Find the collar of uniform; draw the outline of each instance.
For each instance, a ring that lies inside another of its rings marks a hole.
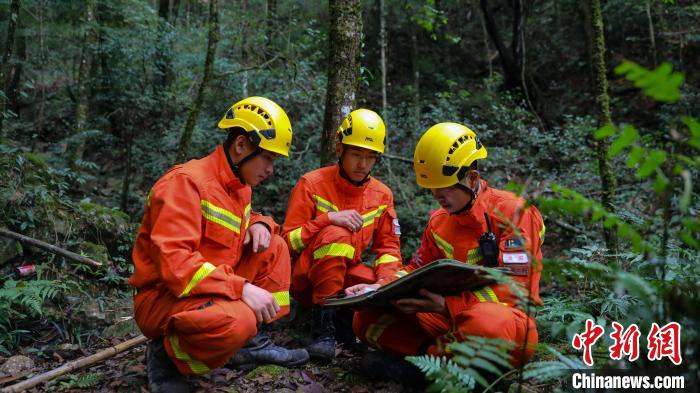
[[[360,196],[364,191],[369,183],[370,183],[371,179],[365,182],[360,186],[356,186],[341,176],[340,171],[340,164],[336,164],[334,176],[334,182],[335,186],[339,193],[348,195],[352,197]]]
[[[483,214],[486,208],[486,197],[490,192],[487,180],[481,179],[479,192],[476,201],[470,209],[461,214],[452,216],[459,224],[464,226],[481,225],[484,221],[484,216]]]
[[[244,185],[239,178],[235,176],[226,156],[223,145],[219,145],[216,149],[214,153],[215,159],[217,164],[218,176],[221,182],[224,186],[230,190],[235,190],[240,189],[245,187],[245,183]]]

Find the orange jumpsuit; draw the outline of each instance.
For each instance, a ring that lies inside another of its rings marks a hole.
[[[244,284],[248,282],[268,290],[275,298],[281,309],[278,318],[289,312],[290,261],[287,246],[280,236],[273,235],[269,248],[261,252],[253,253],[250,245],[243,247],[244,235],[251,224],[259,222],[266,224],[274,234],[280,229],[272,219],[250,211],[251,187],[243,184],[233,173],[221,145],[210,156],[174,167],[156,182],[150,193],[133,252],[135,271],[128,282],[138,290],[134,300],[135,319],[144,335],[154,340],[163,339],[166,352],[182,374],[201,374],[223,365],[258,332],[255,314],[241,299]]]
[[[394,207],[392,191],[382,183],[373,177],[360,186],[355,186],[340,175],[340,167],[336,165],[318,169],[303,175],[292,192],[288,205],[287,214],[283,228],[283,236],[295,258],[292,276],[292,295],[303,305],[322,304],[324,297],[338,294],[346,287],[359,283],[371,283],[392,277],[401,266],[400,241],[400,228]],[[332,225],[327,212],[339,211],[353,209],[364,217],[364,226],[359,232],[352,232],[343,227]],[[362,263],[362,253],[368,248],[375,257],[370,267]]]
[[[515,299],[508,285],[497,284],[473,291],[466,291],[458,296],[445,296],[449,317],[433,313],[404,314],[397,310],[386,312],[370,309],[361,310],[354,315],[353,330],[362,341],[376,348],[404,355],[413,355],[424,353],[437,355],[445,353],[445,344],[471,335],[501,339],[518,344],[510,353],[513,357],[510,363],[516,366],[531,356],[538,339],[534,320],[515,306]],[[524,209],[524,201],[511,193],[487,187],[488,183],[482,179],[480,192],[472,208],[462,215],[451,215],[441,208],[432,214],[422,238],[421,246],[414,255],[410,264],[396,274],[395,279],[438,259],[448,258],[479,265],[484,263],[479,247],[478,239],[487,231],[484,212],[489,214],[500,251],[498,261],[500,267],[510,267],[513,273],[512,278],[528,289],[533,303],[542,304],[539,295],[539,282],[541,267],[541,244],[543,240],[545,227],[539,211],[533,206]]]

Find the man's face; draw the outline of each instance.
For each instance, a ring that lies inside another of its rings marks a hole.
[[[262,152],[245,163],[240,169],[241,176],[246,183],[253,187],[255,187],[271,175],[273,174],[274,170],[273,166],[274,162],[278,157],[278,154],[265,150],[262,151]]]
[[[449,187],[435,189],[431,189],[432,193],[442,208],[444,208],[449,213],[454,213],[465,207],[472,199],[472,195],[454,185]],[[460,183],[474,190],[479,178],[478,172],[472,170],[467,176],[460,181]]]
[[[342,165],[343,169],[350,179],[355,182],[360,182],[368,176],[377,160],[378,156],[377,152],[368,149],[352,146],[338,144],[336,151],[342,155]]]
[[[243,181],[253,187],[257,186],[268,177],[274,173],[273,164],[279,155],[275,153],[266,150],[262,150],[262,152],[244,163],[240,168],[240,174]],[[246,136],[238,136],[234,141],[231,147],[230,152],[235,162],[237,162],[255,151],[257,148]]]

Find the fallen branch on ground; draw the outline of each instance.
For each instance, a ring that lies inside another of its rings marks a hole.
[[[10,393],[21,392],[31,388],[43,382],[47,382],[60,376],[66,374],[84,367],[89,366],[109,358],[143,343],[149,340],[145,336],[140,335],[136,337],[106,349],[90,356],[84,357],[67,363],[60,367],[45,373],[33,377],[27,380],[11,386],[2,389],[1,393]]]
[[[411,159],[406,158],[394,155],[388,154],[387,155],[386,153],[381,156],[389,159],[396,160],[409,163],[413,163],[413,160]]]
[[[0,228],[0,235],[11,238],[26,244],[37,247],[80,263],[91,265],[97,267],[101,267],[102,263],[75,253],[30,237],[8,230],[4,228]]]

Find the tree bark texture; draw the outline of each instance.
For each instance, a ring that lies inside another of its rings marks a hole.
[[[209,9],[209,21],[208,42],[206,56],[204,66],[204,74],[192,107],[189,113],[187,121],[179,142],[175,163],[179,163],[184,162],[187,157],[193,131],[199,115],[203,101],[204,92],[212,77],[216,49],[219,38],[218,7],[218,0],[210,0]]]
[[[74,133],[72,134],[76,135],[85,131],[88,117],[89,95],[88,83],[92,60],[92,54],[95,38],[93,25],[95,22],[95,0],[88,0],[86,4],[85,13],[85,31],[83,35],[83,39],[77,77],[76,99]],[[74,146],[69,146],[69,155],[71,164],[74,164],[76,159],[82,159],[84,148],[84,142],[80,141]]]
[[[386,116],[387,106],[387,83],[386,79],[387,70],[386,57],[387,43],[386,18],[386,11],[385,0],[379,0],[380,35],[379,33],[380,47],[380,58],[382,94],[382,116]]]
[[[5,95],[6,94],[8,85],[6,81],[6,70],[14,48],[16,28],[19,16],[20,2],[19,0],[12,0],[10,7],[10,17],[8,23],[6,42],[5,50],[2,57],[2,64],[0,64],[0,83],[2,83],[2,89],[3,93],[0,97],[0,142],[2,142],[4,138],[4,131],[3,124],[7,105]]]
[[[248,85],[249,81],[247,67],[248,69],[248,42],[249,26],[247,18],[243,17],[241,23],[241,46],[240,48],[241,64],[244,70],[241,75],[242,98],[248,97]],[[248,0],[241,0],[241,15],[247,15],[248,11]]]
[[[359,77],[361,46],[362,22],[361,4],[360,0],[329,0],[330,14],[329,57],[327,90],[320,160],[322,166],[330,165],[335,162],[335,133],[341,122],[352,110],[355,105]]]
[[[266,7],[266,13],[267,21],[266,26],[265,43],[265,47],[266,61],[273,57],[270,53],[271,51],[271,47],[277,34],[278,25],[277,16],[277,0],[267,0]]]
[[[414,132],[422,132],[422,130],[417,130],[420,126],[421,111],[420,96],[420,71],[419,56],[417,30],[415,22],[411,27],[411,57],[413,88],[413,129],[409,132],[409,136]]]
[[[598,127],[601,127],[612,123],[610,107],[610,99],[608,93],[608,83],[606,76],[604,27],[599,0],[589,0],[590,13],[592,26],[591,49],[591,63],[595,80]],[[607,157],[608,151],[608,141],[604,139],[597,142],[596,151],[602,188],[602,195],[601,202],[609,212],[614,213],[615,209],[613,203],[616,191],[616,181],[611,164]],[[604,237],[609,253],[613,255],[617,253],[618,243],[615,228],[604,228]]]

